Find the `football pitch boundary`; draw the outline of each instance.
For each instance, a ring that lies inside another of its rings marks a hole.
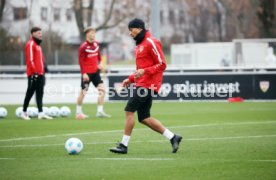
[[[116,161],[169,161],[178,160],[174,158],[142,158],[138,157],[128,158],[111,158],[99,157],[91,158],[93,157],[89,157],[87,158],[80,158],[78,159],[89,160],[95,160]],[[223,137],[203,138],[189,138],[183,140],[185,141],[199,141],[220,140],[229,140],[244,139],[261,138],[265,138],[276,137],[276,133],[271,135],[264,135],[244,136],[235,136]],[[37,147],[41,147],[60,146],[64,146],[64,142],[59,144],[46,144],[26,145],[14,145],[0,146],[0,148],[20,148]],[[248,161],[260,163],[276,163],[276,160],[272,159],[260,159],[258,160],[248,160]],[[146,143],[144,142],[160,143],[166,142],[169,140],[150,140],[146,141],[134,141],[131,143]],[[18,158],[6,157],[0,157],[0,161],[15,160]],[[94,143],[86,143],[87,145],[98,144],[114,144],[114,142],[98,142]],[[236,160],[232,160],[230,161],[234,161]]]
[[[227,140],[244,139],[263,138],[267,138],[276,137],[276,134],[272,134],[270,135],[263,135],[245,136],[237,136],[219,137],[201,138],[189,138],[183,140],[185,141],[201,141],[220,140]],[[8,145],[0,146],[0,148],[18,148],[37,147],[43,147],[58,146],[62,146],[65,144],[63,143],[59,143],[57,144],[34,144],[36,145],[30,144],[12,145]],[[146,141],[132,141],[132,143],[144,143],[148,142],[155,143],[159,143],[168,142],[168,140],[148,140]],[[107,144],[114,144],[114,142],[96,142],[92,143],[84,143],[87,145]]]
[[[99,158],[95,157],[97,158],[78,158],[78,160],[98,160],[115,161],[173,161],[178,159],[172,158],[135,158],[137,157],[129,158]],[[272,159],[271,160],[267,159],[268,160],[263,159],[259,159],[261,160],[246,160],[250,162],[255,162],[262,163],[260,162],[267,163],[276,163],[276,160]],[[221,160],[220,158],[220,161],[227,162],[239,162],[241,161],[235,160]],[[15,160],[18,158],[0,158],[0,160]],[[74,160],[76,160],[75,157]],[[22,159],[21,157],[20,159]]]
[[[19,141],[26,140],[39,139],[50,138],[66,136],[70,136],[85,135],[93,134],[112,133],[119,133],[117,132],[123,133],[123,130],[110,130],[108,131],[96,131],[88,132],[72,133],[60,134],[52,135],[38,136],[26,137],[22,137],[7,139],[0,139],[0,142]],[[246,122],[242,122],[234,123],[236,122],[221,123],[203,124],[188,125],[172,126],[168,126],[167,128],[171,129],[186,128],[203,127],[222,126],[229,126],[246,125],[265,124],[272,124],[276,123],[276,121],[271,121],[271,120],[269,121],[265,121],[261,122],[257,121]],[[134,129],[134,131],[140,131],[149,130],[149,128],[142,128],[138,129]]]
[[[119,161],[123,161],[121,160],[125,161],[127,160],[136,161],[167,161],[176,160],[172,158],[84,158],[87,160],[106,160]]]

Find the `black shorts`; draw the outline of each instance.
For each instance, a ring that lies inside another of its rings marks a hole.
[[[103,83],[102,79],[101,79],[99,70],[95,73],[88,73],[89,79],[89,81],[85,82],[83,80],[83,76],[81,76],[81,87],[84,91],[84,89],[88,90],[90,82],[92,82],[95,87],[96,87],[100,84]]]
[[[131,96],[125,108],[125,111],[132,112],[136,112],[137,110],[138,118],[139,122],[141,122],[145,119],[149,117],[150,117],[150,111],[152,104],[152,97],[153,93],[155,93],[154,91],[141,87],[136,87],[133,91],[133,96],[131,93],[130,97]]]

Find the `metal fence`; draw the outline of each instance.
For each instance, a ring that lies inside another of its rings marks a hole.
[[[44,54],[46,64],[51,65],[73,65],[78,64],[78,53],[77,49],[72,49],[64,51],[60,50],[56,50],[53,52],[46,52],[42,53]],[[0,54],[0,65],[18,65],[20,66],[25,65],[25,54],[23,50],[18,50],[20,51],[1,51]]]

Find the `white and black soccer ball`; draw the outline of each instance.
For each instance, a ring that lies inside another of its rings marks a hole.
[[[68,106],[64,106],[60,108],[60,116],[65,117],[67,117],[71,115],[71,111],[69,107]]]
[[[79,154],[82,150],[83,148],[83,144],[81,140],[77,138],[69,138],[66,142],[65,144],[65,148],[68,153],[68,154],[73,155]]]
[[[37,117],[38,115],[38,109],[35,107],[28,107],[27,109],[27,113],[29,117]]]
[[[7,117],[8,113],[7,109],[3,107],[0,107],[0,118],[4,118]]]
[[[56,117],[60,116],[59,109],[59,108],[55,106],[51,106],[50,109],[50,116],[52,117]]]
[[[48,116],[50,116],[50,108],[46,107],[43,107],[43,113]]]
[[[18,107],[15,112],[16,117],[19,118],[22,116],[23,111],[23,107]]]

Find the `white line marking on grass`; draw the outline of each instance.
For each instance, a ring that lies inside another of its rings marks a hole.
[[[227,140],[244,139],[261,138],[267,138],[276,137],[276,134],[272,135],[264,135],[246,136],[239,136],[225,137],[221,137],[203,138],[189,138],[185,139],[184,137],[184,141],[201,141],[218,140]],[[25,144],[19,145],[8,145],[0,146],[0,148],[18,148],[23,147],[21,148],[36,147],[42,147],[59,146],[64,146],[64,143],[60,144],[42,144],[24,145]],[[144,143],[148,142],[155,143],[159,143],[168,142],[168,140],[149,140],[147,141],[132,141],[132,143]],[[85,145],[89,145],[106,144],[114,144],[114,142],[94,142],[92,143],[85,143]]]
[[[0,160],[15,160],[17,158],[0,158]]]
[[[242,139],[260,138],[263,138],[276,137],[276,133],[275,135],[264,135],[248,136],[239,136],[225,137],[221,137],[205,138],[189,138],[185,139],[185,138],[182,140],[187,141],[201,141],[216,140],[227,140]],[[167,140],[149,140],[151,141],[146,141],[149,142],[167,142]]]
[[[43,147],[58,146],[63,146],[66,144],[64,143],[60,143],[58,144],[29,144],[13,145],[6,145],[0,146],[0,148],[15,148],[20,147],[18,148],[22,147],[24,148],[25,147]],[[89,143],[85,143],[85,145],[90,145],[105,144],[115,144],[114,140],[113,142],[99,142]]]
[[[240,122],[236,123],[234,122],[226,123],[222,123],[206,124],[193,125],[183,126],[172,126],[168,128],[186,128],[201,127],[205,127],[220,126],[237,125],[248,125],[255,124],[253,125],[258,124],[267,124],[276,123],[276,121],[266,121],[262,122]]]
[[[119,161],[123,161],[121,160],[126,161],[170,161],[175,159],[169,158],[85,158],[89,160],[91,159],[92,160],[106,160]]]
[[[182,140],[187,141],[200,141],[217,140],[226,140],[243,139],[259,138],[263,138],[276,137],[276,133],[275,135],[266,135],[250,136],[241,136],[225,137],[221,137],[205,138],[189,138],[185,139],[185,138]],[[166,142],[169,140],[150,140],[148,141],[135,141],[137,144],[137,142],[141,143],[146,142],[155,142],[159,143],[157,142],[163,143],[161,142]]]
[[[112,130],[108,131],[97,131],[89,132],[75,133],[71,133],[52,135],[41,136],[27,137],[23,137],[7,139],[0,139],[0,142],[16,141],[27,140],[35,139],[50,138],[65,136],[73,136],[82,135],[95,134],[114,133],[118,133],[118,132],[122,133],[124,131],[122,130]],[[205,124],[193,125],[175,126],[168,126],[168,128],[172,129],[181,128],[185,128],[204,127],[220,126],[237,125],[241,125],[260,124],[269,124],[276,123],[276,121],[266,121],[262,122],[247,122],[229,123],[223,123]],[[142,128],[138,129],[134,129],[134,131],[140,131],[149,130],[149,128]]]
[[[44,147],[57,146],[66,145],[64,143],[62,144],[37,144],[29,145],[31,144],[25,145],[27,144],[17,145],[8,145],[0,146],[0,148],[17,148],[24,147],[22,148],[27,147]]]
[[[252,160],[250,161],[259,162],[271,162],[276,163],[276,160]]]
[[[0,139],[0,142],[17,141],[26,140],[36,139],[49,138],[51,138],[63,136],[73,136],[80,135],[95,134],[110,133],[119,132],[123,132],[123,130],[112,130],[110,131],[97,131],[91,132],[75,133],[60,134],[54,135],[39,136],[29,137],[23,137],[8,139]]]
[[[276,137],[276,133],[275,135],[263,135],[247,136],[240,136],[226,137],[222,137],[206,138],[191,138],[186,140],[189,141],[198,141],[213,140],[225,140],[230,139],[228,140],[237,139],[246,139],[251,138],[249,139],[254,138],[263,138],[272,137]]]

